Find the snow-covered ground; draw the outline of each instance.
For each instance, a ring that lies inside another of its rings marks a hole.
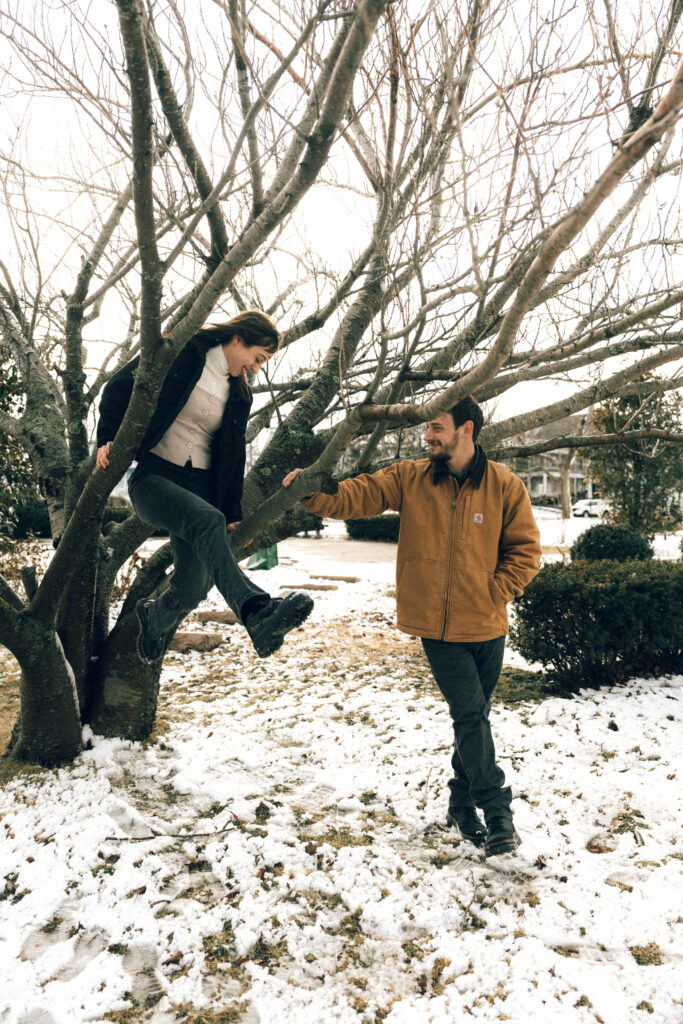
[[[683,676],[633,681],[621,688],[492,710],[500,762],[513,786],[516,823],[524,842],[517,856],[489,860],[442,828],[452,735],[447,710],[431,680],[419,644],[394,629],[393,546],[345,541],[333,526],[326,541],[298,538],[280,546],[281,566],[256,578],[273,591],[321,576],[358,577],[358,581],[312,580],[338,589],[317,592],[313,616],[272,659],[258,661],[241,628],[189,623],[188,628],[222,631],[227,641],[210,654],[169,655],[164,663],[157,738],[143,745],[92,737],[92,746],[69,768],[20,776],[0,790],[0,1021],[9,1024],[56,1024],[102,1020],[250,1024],[448,1024],[463,1020],[674,1024],[683,1020],[683,984],[681,980],[683,753],[681,734]],[[215,590],[203,608],[221,606]]]

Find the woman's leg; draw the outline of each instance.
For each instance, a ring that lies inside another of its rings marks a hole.
[[[191,593],[193,598],[204,585],[206,577],[214,582],[228,605],[241,620],[241,608],[252,598],[268,599],[269,595],[249,580],[236,563],[229,546],[225,517],[219,510],[198,495],[163,476],[149,473],[136,473],[132,479],[129,488],[131,500],[136,512],[143,521],[154,527],[168,530],[174,544],[174,579],[169,589],[171,595],[158,611],[153,609],[150,630],[156,632],[152,625],[156,620],[167,619],[176,603],[186,613],[199,602],[188,605]],[[203,578],[198,582],[194,575],[198,563]],[[189,591],[187,601],[181,596],[185,588]],[[175,557],[178,550],[181,554],[180,567]]]
[[[171,536],[170,541],[173,552],[174,567],[168,587],[158,599],[147,602],[146,617],[146,626],[151,637],[162,637],[179,621],[200,604],[207,594],[212,584],[211,578],[205,567],[188,544],[179,537]]]

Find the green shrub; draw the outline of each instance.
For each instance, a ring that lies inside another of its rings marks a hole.
[[[653,558],[653,550],[645,537],[629,527],[606,524],[600,524],[590,528],[580,535],[571,547],[570,552],[572,560],[601,560],[605,559],[616,560],[638,559],[644,560]]]
[[[299,533],[305,533],[307,536],[310,530],[318,533],[325,528],[322,517],[319,516],[306,510],[301,510],[303,514],[299,515],[299,520],[300,524],[297,531]]]
[[[395,542],[399,539],[400,516],[391,514],[345,521],[346,529],[351,539],[366,539]]]
[[[542,663],[552,680],[573,691],[586,687],[614,684],[632,676],[679,672],[683,670],[683,564],[677,561],[613,561],[558,563],[545,565],[515,604],[516,615],[511,632],[512,645],[529,661]]]
[[[45,501],[36,495],[35,497],[30,496],[18,502],[15,508],[16,522],[12,531],[13,537],[20,539],[26,538],[31,532],[35,537],[51,538],[51,529],[47,505]]]

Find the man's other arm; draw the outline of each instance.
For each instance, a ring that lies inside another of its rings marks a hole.
[[[494,578],[496,584],[503,598],[506,603],[521,595],[525,587],[538,572],[541,555],[540,535],[533,513],[530,500],[524,484],[514,476],[508,485],[508,492],[505,497],[502,531],[499,546],[499,556]]]

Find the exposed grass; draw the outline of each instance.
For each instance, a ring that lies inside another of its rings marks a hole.
[[[147,1015],[139,1005],[135,999],[130,1006],[122,1010],[114,1011],[108,1011],[103,1014],[103,1019],[114,1022],[114,1024],[136,1024],[147,1019]]]
[[[651,942],[645,946],[633,946],[629,947],[632,954],[637,963],[641,966],[660,965],[664,962],[660,948],[655,942]]]
[[[202,943],[206,966],[209,974],[215,974],[219,964],[233,963],[238,959],[237,955],[234,935],[231,922],[226,920],[220,933],[213,935],[205,936]]]
[[[6,753],[10,741],[11,733],[19,712],[19,691],[20,671],[17,661],[7,652],[0,648],[0,754],[0,785],[4,784],[17,775],[35,769],[14,759]]]
[[[500,679],[494,692],[492,703],[502,704],[507,707],[527,702],[539,703],[552,697],[563,695],[563,691],[548,680],[544,673],[503,666]]]
[[[360,834],[352,832],[348,826],[343,826],[338,829],[331,825],[323,835],[310,835],[310,839],[322,844],[328,844],[337,849],[344,847],[359,846],[370,846],[373,841],[372,837],[367,834]]]
[[[181,1024],[234,1024],[241,1019],[247,1007],[247,1003],[234,1001],[217,1011],[206,1009],[197,1009],[187,1003],[177,1005],[172,1009]]]

